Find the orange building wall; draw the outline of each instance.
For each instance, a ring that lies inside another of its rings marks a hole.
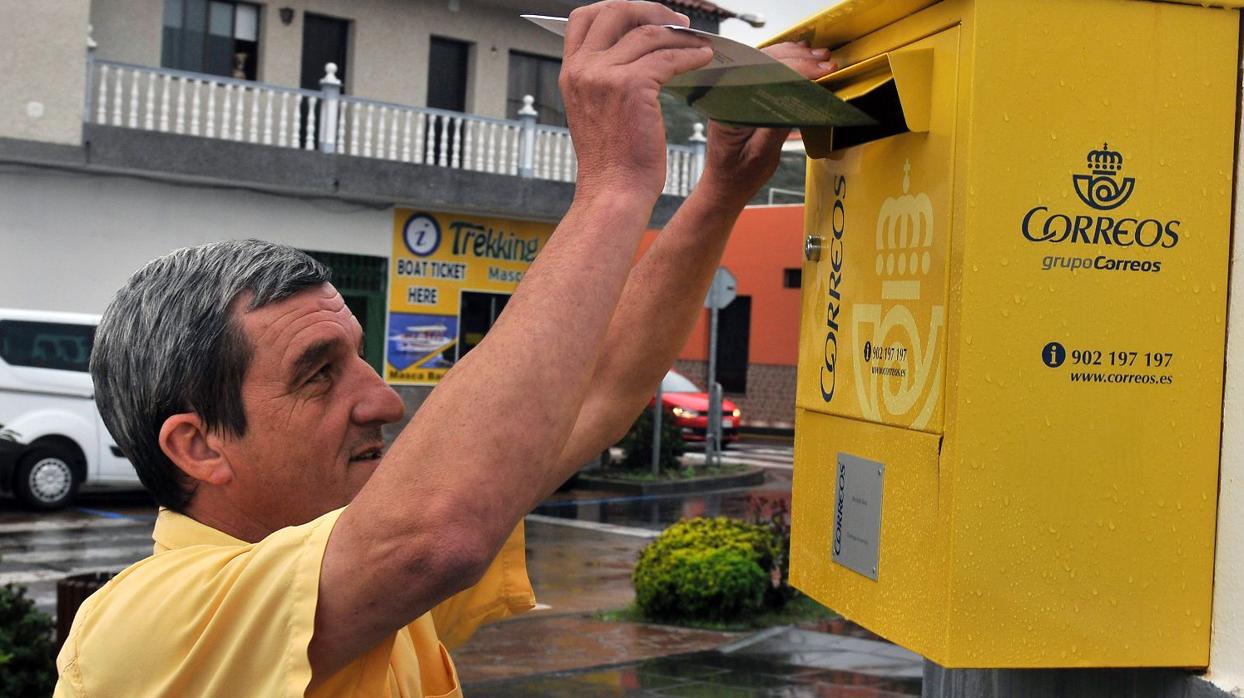
[[[784,268],[801,268],[803,260],[804,205],[748,207],[740,215],[724,254],[722,264],[734,274],[738,283],[738,294],[752,297],[749,351],[749,364],[796,366],[797,359],[800,313],[800,289],[783,288]],[[678,358],[690,361],[707,361],[708,311],[703,312]],[[641,251],[651,243],[657,233],[651,231],[645,235]]]

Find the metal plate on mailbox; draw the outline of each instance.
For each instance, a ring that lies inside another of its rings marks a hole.
[[[839,452],[837,460],[833,524],[831,547],[832,561],[876,581],[878,572],[879,546],[884,469],[884,464],[849,454]]]

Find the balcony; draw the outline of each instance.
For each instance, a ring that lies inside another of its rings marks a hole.
[[[568,128],[540,125],[529,95],[517,121],[341,96],[335,65],[327,64],[319,92],[196,73],[89,59],[85,121],[93,125],[204,138],[235,143],[350,156],[454,170],[559,182],[574,182],[578,166]],[[683,198],[693,189],[703,169],[705,140],[699,123],[688,145],[667,145],[666,195]]]

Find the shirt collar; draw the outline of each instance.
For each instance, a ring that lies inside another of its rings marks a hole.
[[[190,517],[161,507],[156,522],[152,537],[155,542],[154,551],[155,553],[198,545],[243,546],[248,543],[197,521]]]

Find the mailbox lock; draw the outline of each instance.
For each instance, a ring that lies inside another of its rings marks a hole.
[[[821,236],[815,235],[807,235],[805,239],[805,247],[804,251],[806,260],[811,261],[820,261],[824,240]]]

